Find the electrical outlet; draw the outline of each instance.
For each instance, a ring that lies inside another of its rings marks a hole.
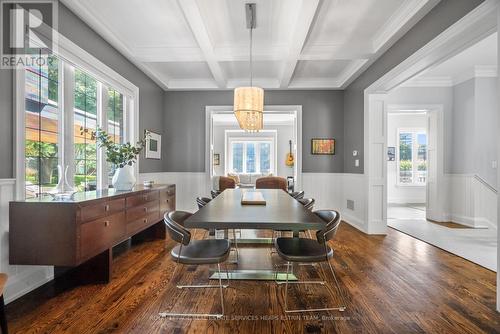
[[[497,169],[498,165],[498,162],[496,161],[492,161],[492,167],[493,169]]]
[[[359,167],[359,159],[356,159],[355,162],[355,167]]]
[[[354,210],[354,201],[352,200],[347,200],[347,208],[351,210]]]

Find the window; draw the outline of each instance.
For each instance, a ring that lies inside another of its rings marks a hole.
[[[427,136],[424,130],[412,130],[398,129],[398,139],[399,143],[398,148],[398,184],[403,185],[425,185],[427,174]]]
[[[113,89],[108,89],[107,114],[107,125],[108,133],[112,138],[113,142],[118,143],[124,143],[125,134],[124,133],[124,112],[123,105],[124,99],[123,94]],[[108,183],[111,188],[111,180],[117,167],[117,166],[107,162],[108,170]]]
[[[97,87],[99,82],[79,69],[75,70],[74,87],[74,122],[75,126],[74,141],[74,157],[75,161],[74,180],[74,186],[79,191],[95,190],[97,186],[97,145],[95,139],[92,138],[92,132],[96,130],[98,121],[97,118]]]
[[[57,166],[60,162],[60,139],[59,135],[60,115],[58,101],[58,89],[59,83],[58,66],[59,62],[57,58],[50,57],[45,66],[28,66],[25,71],[25,109],[24,113],[25,135],[25,188],[27,197],[37,197],[40,193],[53,190],[57,184],[59,176]]]
[[[39,196],[43,193],[54,192],[61,175],[58,166],[68,166],[67,181],[78,191],[101,189],[111,184],[111,179],[116,167],[106,162],[102,151],[98,147],[92,135],[98,126],[109,133],[113,141],[123,143],[127,141],[135,142],[133,137],[126,138],[134,132],[127,129],[127,119],[132,119],[128,114],[136,90],[128,90],[129,95],[124,94],[122,90],[97,79],[91,72],[77,67],[64,59],[50,55],[45,64],[38,66],[26,66],[23,71],[16,72],[18,96],[18,120],[23,115],[20,123],[24,130],[19,132],[17,143],[24,143],[22,150],[18,149],[19,154],[25,157],[23,167],[17,166],[18,175],[24,175],[24,179],[19,182],[19,193],[23,193],[27,198]]]
[[[241,138],[230,138],[228,148],[229,151],[227,155],[229,157],[228,161],[229,165],[228,171],[239,173],[260,173],[265,174],[274,172],[274,138],[253,138],[249,139]]]

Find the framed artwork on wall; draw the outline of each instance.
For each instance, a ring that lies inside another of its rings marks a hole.
[[[161,135],[152,131],[148,130],[144,131],[150,134],[146,141],[145,156],[146,159],[161,159]]]
[[[219,166],[220,164],[220,154],[216,153],[214,153],[213,161],[213,165],[215,166]]]
[[[387,161],[395,161],[395,147],[388,147],[387,157]]]
[[[335,155],[335,139],[331,138],[314,138],[312,139],[311,140],[311,154],[316,155]]]

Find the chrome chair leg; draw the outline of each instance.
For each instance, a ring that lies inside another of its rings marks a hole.
[[[334,273],[333,269],[329,261],[327,261],[329,265],[331,272],[340,295],[342,302],[343,306],[322,308],[308,309],[297,309],[289,310],[287,305],[288,293],[288,284],[318,284],[325,285],[328,291],[332,298],[334,298],[334,292],[329,288],[329,284],[325,281],[301,281],[289,282],[288,278],[289,272],[289,268],[291,267],[291,263],[287,261],[287,272],[285,284],[285,299],[284,301],[285,307],[284,311],[287,313],[315,312],[326,311],[330,311],[337,310],[341,312],[345,311],[346,307],[345,300],[336,277]],[[319,264],[321,270],[326,280],[326,276],[322,266]],[[278,285],[284,282],[278,282],[276,276],[276,282]]]
[[[239,261],[239,254],[238,243],[236,235],[235,229],[233,229],[233,239],[235,246],[236,259],[236,263],[240,262]]]
[[[221,307],[222,312],[214,314],[208,313],[184,313],[162,312],[159,313],[160,318],[178,317],[199,318],[214,318],[219,319],[223,317],[225,312],[224,303],[223,288],[227,288],[229,285],[229,278],[227,281],[227,285],[222,285],[222,279],[220,267],[219,262],[217,265],[218,269],[219,281],[219,285],[176,285],[178,289],[189,288],[219,288],[220,291]],[[179,264],[177,263],[173,273],[172,278],[173,278],[177,270]],[[227,270],[227,263],[226,265],[226,271],[227,279],[229,274]]]

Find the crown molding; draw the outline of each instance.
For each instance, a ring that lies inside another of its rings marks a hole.
[[[401,85],[401,87],[451,87],[454,85],[453,78],[449,76],[440,76],[438,77],[421,77],[410,80]]]

